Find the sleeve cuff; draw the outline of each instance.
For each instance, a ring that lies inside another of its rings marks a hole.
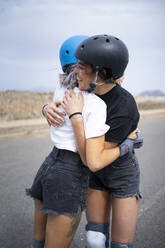
[[[85,133],[86,139],[90,138],[97,137],[104,135],[110,128],[110,126],[106,124],[105,123],[104,127],[96,129],[96,127],[93,131],[92,127],[85,130]]]

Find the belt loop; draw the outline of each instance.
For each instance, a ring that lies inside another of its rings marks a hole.
[[[54,146],[53,150],[52,151],[52,155],[55,160],[58,154],[59,150],[59,149]]]

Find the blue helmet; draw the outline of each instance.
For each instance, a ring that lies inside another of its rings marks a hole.
[[[81,35],[76,35],[78,36],[73,36],[64,41],[60,49],[60,54],[59,52],[60,60],[62,68],[67,65],[72,64],[78,63],[77,62],[77,60],[75,56],[74,55],[75,51],[81,42],[85,40],[89,36]]]

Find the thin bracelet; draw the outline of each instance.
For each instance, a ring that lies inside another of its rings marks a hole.
[[[42,113],[45,118],[44,108],[49,104],[45,104],[42,108]]]
[[[74,113],[70,115],[69,114],[69,119],[73,116],[78,114],[82,115],[82,112],[76,112]]]

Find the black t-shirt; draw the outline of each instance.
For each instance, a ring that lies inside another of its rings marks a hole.
[[[107,117],[106,122],[110,127],[109,131],[105,134],[105,141],[108,141],[120,143],[125,139],[126,139],[129,133],[136,129],[138,124],[139,118],[139,114],[136,103],[133,96],[126,90],[119,85],[117,83],[116,86],[110,90],[110,91],[105,94],[101,95],[97,95],[106,103],[107,107]]]

